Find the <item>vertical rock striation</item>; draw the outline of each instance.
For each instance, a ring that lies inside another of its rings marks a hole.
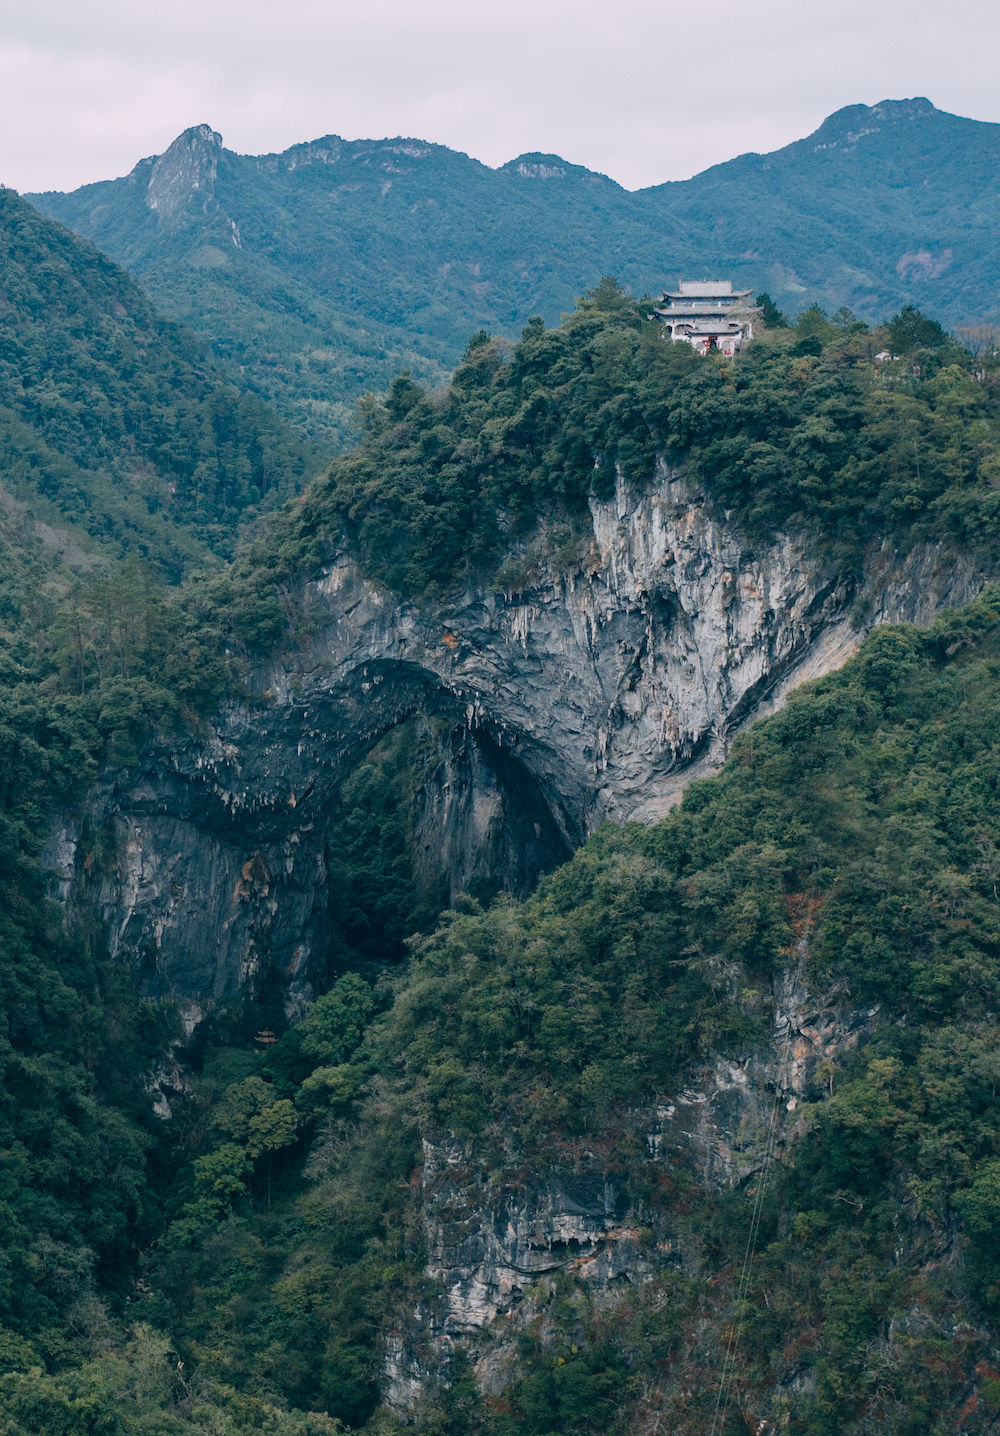
[[[469,1351],[482,1390],[500,1390],[515,1367],[516,1333],[543,1315],[557,1279],[568,1282],[600,1305],[613,1305],[634,1288],[661,1281],[667,1271],[696,1274],[699,1258],[691,1246],[685,1210],[708,1194],[742,1183],[768,1181],[768,1166],[800,1128],[799,1104],[825,1095],[826,1070],[873,1031],[881,1014],[852,1004],[844,990],[810,994],[800,978],[809,938],[802,936],[797,965],[774,980],[771,1039],[737,1060],[721,1054],[710,1056],[653,1107],[616,1118],[616,1132],[546,1144],[545,1150],[522,1151],[513,1132],[493,1132],[476,1142],[462,1141],[445,1132],[424,1135],[419,1201],[427,1258],[426,1273],[439,1293],[400,1318],[385,1343],[384,1388],[389,1405],[406,1413],[447,1377],[456,1347]],[[628,1193],[621,1175],[624,1150],[633,1150],[632,1171],[646,1169],[653,1189],[658,1174],[673,1181],[684,1171],[687,1196],[669,1217]]]
[[[438,847],[457,885],[483,877],[521,892],[605,819],[650,821],[667,811],[688,781],[719,766],[735,733],[779,703],[792,686],[841,664],[874,622],[929,619],[937,609],[972,597],[985,578],[972,561],[925,547],[898,561],[888,550],[872,553],[865,572],[846,576],[791,536],[751,548],[738,528],[689,491],[680,474],[665,470],[641,492],[621,484],[610,503],[593,503],[590,552],[570,572],[548,567],[514,593],[474,584],[435,606],[404,602],[367,579],[346,545],[299,594],[311,638],[280,653],[259,680],[261,702],[225,708],[208,734],[150,745],[137,772],[110,774],[93,794],[88,828],[101,833],[106,862],[95,864],[70,830],[54,836],[52,853],[71,898],[97,908],[107,920],[113,948],[139,965],[149,992],[170,992],[191,1006],[192,1020],[211,1001],[253,990],[266,973],[280,977],[293,1004],[308,998],[311,977],[322,970],[327,903],[325,847],[331,800],[340,782],[387,731],[418,714],[442,720],[452,735],[435,784],[422,795],[425,841]]]
[[[186,220],[193,210],[208,214],[214,195],[214,190],[223,138],[206,123],[186,129],[152,164],[146,186],[145,199],[148,208],[156,213],[162,227],[175,228]]]

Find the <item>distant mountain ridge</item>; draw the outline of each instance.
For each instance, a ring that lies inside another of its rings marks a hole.
[[[770,154],[745,154],[686,180],[630,192],[606,177],[548,154],[526,153],[495,169],[443,146],[412,138],[349,141],[331,134],[268,156],[238,156],[207,123],[187,129],[162,155],[142,159],[128,176],[61,193],[28,196],[39,208],[85,235],[141,278],[160,307],[202,333],[257,388],[313,433],[328,440],[344,435],[354,399],[367,388],[381,389],[402,366],[431,383],[444,378],[477,328],[515,334],[532,313],[553,322],[606,272],[638,293],[654,293],[681,275],[724,274],[743,286],[767,290],[786,308],[847,306],[874,320],[913,302],[950,325],[1000,320],[1000,126],[947,114],[918,98],[845,107],[812,134]]]

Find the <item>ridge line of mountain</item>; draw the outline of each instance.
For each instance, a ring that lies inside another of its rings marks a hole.
[[[679,276],[729,278],[740,287],[767,292],[791,314],[817,303],[831,313],[844,306],[873,323],[911,304],[952,326],[1000,322],[1000,182],[1000,125],[950,115],[920,97],[844,107],[807,136],[768,154],[743,154],[690,178],[628,192],[609,178],[550,154],[527,152],[494,169],[465,154],[418,139],[346,140],[332,134],[262,156],[240,156],[206,123],[188,128],[161,155],[141,159],[126,177],[28,197],[43,212],[83,234],[138,277],[161,309],[195,329],[262,394],[321,442],[342,444],[351,434],[354,402],[366,391],[383,391],[402,368],[434,386],[445,381],[472,335],[481,329],[514,337],[535,314],[553,325],[604,275],[613,275],[635,295],[656,294]]]
[[[331,132],[287,146],[284,150],[253,153],[227,149],[222,134],[206,121],[185,127],[163,151],[140,158],[121,179],[133,179],[144,166],[155,164],[183,143],[189,147],[197,139],[216,151],[224,151],[238,159],[256,162],[262,168],[275,168],[281,160],[293,159],[292,169],[300,154],[310,163],[314,157],[328,163],[335,163],[346,148],[399,149],[413,159],[440,153],[455,155],[494,174],[509,173],[525,178],[559,178],[578,177],[606,182],[626,194],[639,195],[671,185],[684,185],[726,166],[750,159],[767,159],[809,144],[825,134],[834,137],[831,144],[838,144],[837,130],[851,122],[863,126],[845,134],[849,142],[855,142],[873,132],[875,127],[865,121],[895,124],[941,115],[956,119],[965,118],[937,108],[927,97],[919,96],[901,100],[885,99],[869,106],[859,103],[847,105],[831,113],[810,134],[769,151],[748,150],[697,171],[685,179],[658,181],[630,189],[607,174],[553,152],[524,151],[494,166],[467,151],[414,135],[358,136],[350,138]],[[24,191],[25,198],[38,199],[48,195],[74,193],[114,181],[96,178],[69,192],[56,190]],[[829,141],[814,148],[832,147]]]

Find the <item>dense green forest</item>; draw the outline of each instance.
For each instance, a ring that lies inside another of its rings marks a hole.
[[[411,1176],[421,1133],[455,1133],[503,1181],[600,1144],[603,1160],[642,1212],[651,1252],[668,1236],[698,1258],[602,1306],[565,1280],[519,1318],[518,1364],[501,1396],[481,1398],[463,1376],[418,1418],[424,1432],[623,1431],[653,1391],[668,1430],[707,1430],[729,1330],[740,1322],[735,1405],[803,1432],[953,1430],[957,1406],[977,1398],[961,1429],[988,1431],[1000,1406],[1000,1387],[991,1374],[997,1231],[998,872],[1000,593],[994,591],[929,630],[879,629],[848,668],[799,692],[784,711],[741,739],[723,775],[690,788],[679,811],[654,828],[604,829],[524,905],[502,899],[486,912],[469,900],[416,945],[403,972],[344,973],[299,1024],[263,1047],[253,1034],[260,1014],[217,1022],[190,1052],[189,1094],[165,1129],[144,1114],[136,1078],[162,1041],[169,1014],[136,1003],[125,978],[94,959],[96,935],[67,937],[42,904],[36,867],[7,867],[7,952],[23,959],[5,967],[8,1105],[4,1428],[30,1432],[321,1431],[343,1421],[390,1433],[394,1418],[376,1409],[380,1335],[397,1306],[427,1299]],[[737,1291],[754,1192],[704,1190],[681,1154],[666,1170],[646,1155],[643,1111],[716,1051],[740,1061],[769,1036],[778,976],[790,967],[816,991],[838,990],[853,1007],[878,1014],[870,1042],[828,1066],[771,1180],[743,1305]],[[344,797],[343,824],[398,828],[398,776],[391,753],[372,760]],[[344,887],[371,883],[372,847],[344,842]],[[389,858],[381,868],[384,894],[406,879]],[[142,1265],[134,1285],[136,1253],[167,1223]]]
[[[5,494],[27,505],[36,519],[80,531],[117,553],[143,557],[175,581],[186,567],[232,551],[239,526],[299,489],[319,465],[319,456],[257,397],[238,390],[194,336],[158,316],[134,281],[90,245],[40,215],[10,190],[0,190],[0,473]]]
[[[994,352],[975,359],[935,322],[909,309],[874,331],[843,310],[831,321],[816,307],[770,329],[734,364],[701,359],[685,344],[664,344],[659,324],[608,278],[587,295],[565,323],[552,331],[534,319],[513,347],[481,332],[472,339],[447,391],[428,391],[403,374],[384,397],[359,404],[360,439],[237,563],[236,572],[284,584],[315,569],[346,528],[375,575],[398,592],[425,598],[484,570],[505,590],[529,585],[540,561],[572,564],[587,541],[589,500],[610,498],[618,471],[626,482],[648,483],[662,462],[682,468],[690,488],[733,514],[756,540],[781,530],[797,532],[848,572],[857,568],[868,545],[887,537],[901,551],[921,540],[941,540],[992,549],[998,536],[1000,378]],[[548,522],[549,553],[536,548],[540,517]]]
[[[501,900],[485,913],[470,903],[415,946],[408,969],[388,987],[345,976],[269,1051],[228,1048],[230,1084],[178,1197],[181,1206],[154,1262],[152,1310],[211,1378],[360,1420],[375,1402],[376,1342],[391,1299],[425,1300],[410,1176],[419,1132],[462,1136],[502,1183],[601,1143],[603,1162],[643,1210],[651,1250],[668,1235],[699,1254],[683,1274],[667,1264],[652,1284],[603,1307],[566,1282],[520,1319],[520,1372],[499,1398],[481,1400],[462,1382],[417,1424],[426,1432],[625,1431],[652,1384],[667,1430],[707,1430],[730,1323],[740,1321],[738,1406],[802,1432],[954,1430],[955,1409],[976,1389],[979,1405],[961,1429],[987,1431],[1000,1411],[1000,1386],[975,1367],[989,1362],[995,1313],[1000,1131],[995,1112],[1000,1004],[995,835],[999,806],[1000,590],[927,631],[879,629],[848,668],[797,693],[784,712],[740,740],[722,777],[689,788],[680,811],[654,828],[604,829],[524,905]],[[823,1072],[785,1160],[773,1169],[743,1309],[735,1295],[753,1202],[752,1186],[706,1192],[681,1152],[666,1170],[650,1160],[641,1137],[647,1109],[715,1051],[738,1061],[768,1039],[779,976],[789,968],[815,991],[839,990],[853,1007],[878,1014],[873,1039]],[[273,1179],[248,1134],[247,1115],[287,1105],[280,1179]],[[371,1429],[396,1429],[384,1414]]]
[[[55,812],[74,812],[103,764],[128,767],[151,732],[190,725],[234,683],[210,602],[168,586],[196,568],[208,577],[210,561],[233,550],[239,527],[301,486],[318,465],[317,455],[258,399],[240,392],[197,340],[157,315],[132,279],[98,252],[5,190],[0,192],[0,945],[0,1063],[3,1069],[0,1157],[0,1368],[72,1370],[81,1357],[80,1331],[100,1328],[107,1299],[120,1304],[134,1283],[136,1252],[160,1230],[166,1148],[146,1090],[148,1076],[175,1035],[176,1017],[139,999],[131,973],[109,963],[100,925],[80,920],[67,927],[49,895],[41,854]],[[68,1401],[66,1416],[8,1390],[0,1401],[0,1426],[5,1432],[113,1429],[116,1418],[104,1397],[83,1388]],[[99,853],[101,836],[86,838]]]
[[[598,274],[613,273],[636,295],[657,294],[680,276],[728,275],[741,287],[767,288],[783,307],[848,305],[870,322],[912,303],[954,325],[997,321],[995,240],[1000,203],[995,173],[997,126],[943,113],[922,99],[848,107],[829,117],[814,134],[769,155],[746,154],[689,179],[630,193],[605,176],[551,154],[526,153],[495,170],[464,154],[416,139],[348,140],[330,135],[274,155],[239,156],[204,124],[186,131],[160,156],[141,160],[127,177],[30,197],[42,210],[84,234],[139,277],[164,312],[196,328],[245,379],[302,427],[329,443],[349,441],[353,401],[367,390],[381,392],[404,366],[423,383],[444,382],[476,328],[516,334],[533,314],[555,325]]]
[[[528,1188],[552,1163],[585,1166],[595,1152],[635,1222],[650,1277],[601,1303],[568,1277],[554,1278],[510,1320],[504,1380],[480,1395],[461,1353],[414,1418],[426,1435],[710,1430],[724,1353],[736,1342],[723,1429],[744,1430],[751,1416],[802,1433],[955,1431],[989,1431],[1000,1417],[996,1344],[1000,1137],[997,1114],[1000,590],[920,631],[878,629],[846,669],[811,685],[739,741],[721,777],[690,786],[679,809],[657,827],[604,828],[525,903],[460,898],[450,913],[416,883],[410,847],[421,745],[405,730],[386,739],[343,786],[330,819],[336,981],[292,1027],[274,999],[214,1013],[184,1046],[177,1012],[136,992],[132,972],[110,961],[100,923],[64,913],[48,898],[42,851],[55,815],[76,809],[102,767],[126,773],[152,732],[191,731],[224,695],[252,700],[250,658],[303,636],[293,591],[348,530],[374,577],[424,602],[474,573],[508,589],[529,585],[539,564],[572,567],[584,552],[588,498],[651,479],[658,459],[683,466],[693,493],[734,514],[755,538],[798,526],[848,573],[871,544],[930,540],[994,550],[998,391],[993,356],[974,358],[912,309],[872,332],[848,313],[781,318],[734,364],[666,344],[642,308],[605,280],[557,331],[533,321],[515,346],[477,334],[447,391],[428,392],[406,375],[359,409],[360,441],[226,566],[164,588],[150,540],[110,528],[125,562],[72,566],[22,504],[2,515],[0,719],[0,1062],[0,1433],[4,1436],[171,1436],[188,1431],[316,1434],[350,1428],[386,1436],[405,1428],[378,1400],[383,1340],[409,1310],[441,1300],[427,1276],[416,1176],[421,1138],[457,1142],[494,1191]],[[868,1040],[831,1061],[779,1134],[780,1159],[729,1190],[705,1186],[694,1161],[650,1159],[649,1112],[712,1061],[753,1062],[768,1046],[783,973],[864,1014]],[[226,490],[193,488],[170,521],[179,545],[209,501],[221,533],[234,517]],[[180,1061],[169,1120],[154,1114],[149,1075]],[[84,399],[59,441],[85,454]],[[105,833],[84,831],[84,860],[106,863]]]

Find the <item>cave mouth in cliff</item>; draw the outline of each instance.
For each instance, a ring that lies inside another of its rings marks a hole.
[[[373,971],[404,958],[407,937],[429,927],[463,892],[484,903],[502,891],[525,897],[540,876],[570,857],[572,848],[541,787],[522,762],[486,732],[454,719],[422,713],[405,719],[380,738],[340,784],[329,806],[325,849],[328,878],[329,975],[349,970]]]

